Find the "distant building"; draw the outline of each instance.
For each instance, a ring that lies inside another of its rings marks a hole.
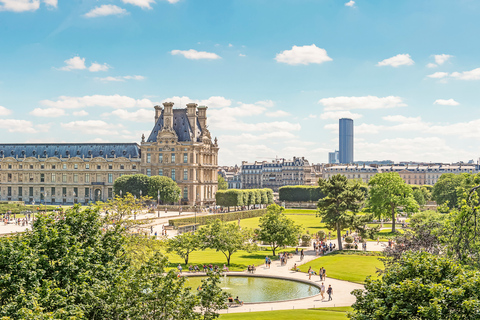
[[[329,152],[329,156],[328,161],[329,164],[334,164],[339,163],[339,151],[335,150],[334,152]]]
[[[339,121],[339,163],[344,164],[349,164],[353,163],[354,159],[354,128],[352,119],[345,118],[341,118]]]

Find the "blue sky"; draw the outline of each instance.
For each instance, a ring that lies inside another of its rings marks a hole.
[[[480,62],[478,34],[480,27],[480,2],[472,0],[397,1],[371,0],[207,0],[0,0],[0,128],[3,142],[139,142],[142,133],[148,134],[153,126],[153,105],[169,100],[179,108],[190,102],[208,105],[209,129],[219,140],[221,165],[281,157],[304,156],[313,163],[326,162],[328,152],[338,148],[338,118],[345,116],[355,119],[355,160],[375,160],[451,162],[479,158],[478,145],[480,134]]]

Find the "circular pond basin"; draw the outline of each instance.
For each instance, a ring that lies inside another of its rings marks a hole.
[[[303,298],[316,295],[320,293],[320,289],[315,286],[305,283],[296,281],[270,278],[242,276],[229,276],[227,277],[222,277],[220,287],[226,291],[230,295],[235,298],[237,296],[246,303],[254,303],[289,300]],[[195,289],[201,284],[201,280],[206,277],[189,277],[185,284]]]

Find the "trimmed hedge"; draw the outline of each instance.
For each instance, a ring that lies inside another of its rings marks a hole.
[[[204,225],[211,221],[215,221],[213,220],[219,219],[225,222],[228,221],[234,221],[239,219],[243,219],[256,217],[264,215],[267,211],[266,207],[265,209],[261,209],[242,211],[232,212],[220,214],[209,215],[197,216],[196,219],[197,224]],[[176,228],[180,226],[194,224],[195,222],[195,217],[190,217],[184,218],[179,219],[169,220],[169,225]]]
[[[273,191],[270,189],[229,189],[227,190],[218,190],[216,194],[216,204],[220,206],[228,207],[243,206],[247,206],[257,204],[273,204]]]
[[[317,201],[324,197],[324,196],[319,186],[284,186],[279,188],[279,197],[280,201],[302,202],[309,201]]]

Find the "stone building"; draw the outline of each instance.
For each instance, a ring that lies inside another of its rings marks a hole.
[[[188,204],[199,204],[203,205],[213,203],[217,187],[218,145],[216,139],[212,142],[207,126],[206,107],[199,107],[195,104],[188,104],[186,109],[173,109],[173,103],[164,103],[164,108],[155,105],[155,126],[146,142],[143,136],[140,146],[136,143],[78,143],[38,144],[0,144],[0,201],[20,201],[51,204],[87,203],[91,201],[104,201],[113,197],[113,181],[122,175],[141,173],[151,176],[162,175],[170,177],[177,182],[182,190],[182,202]]]

